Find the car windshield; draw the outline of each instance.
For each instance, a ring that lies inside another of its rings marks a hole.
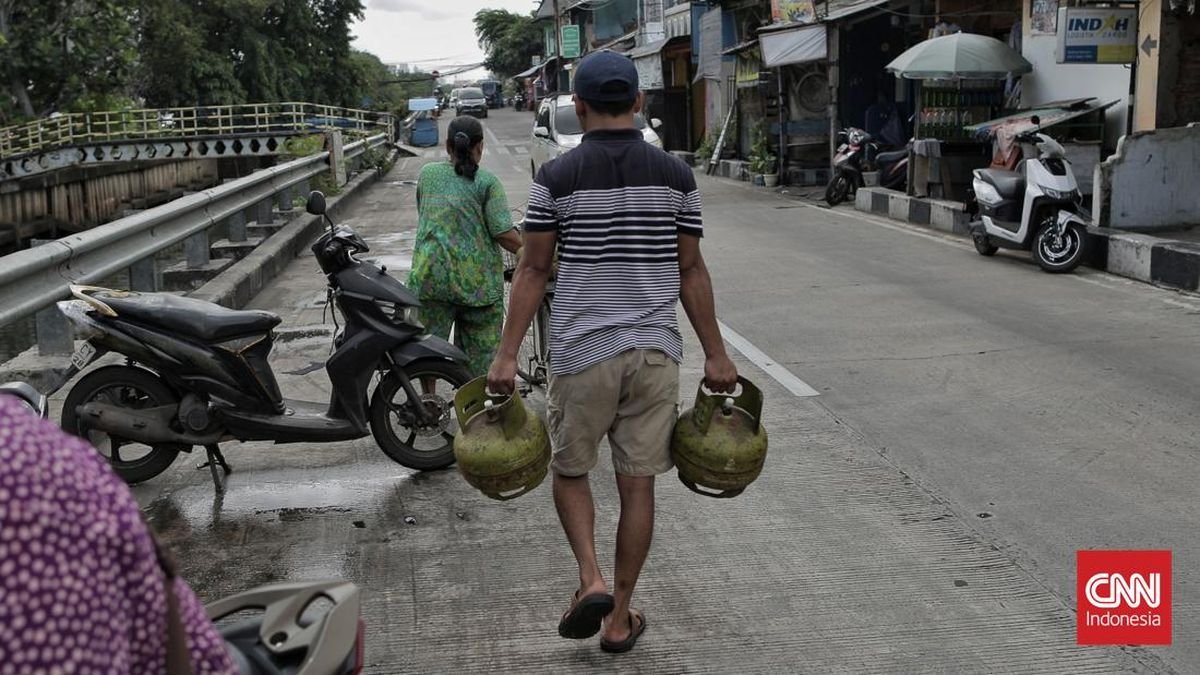
[[[555,130],[558,135],[578,135],[583,133],[573,104],[569,105],[557,107],[555,121]],[[642,130],[647,126],[645,119],[640,112],[635,115],[635,128]]]
[[[461,90],[460,99],[480,99],[485,97],[481,89],[477,88],[469,88]]]

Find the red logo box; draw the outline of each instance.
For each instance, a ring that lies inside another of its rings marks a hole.
[[[1172,552],[1167,550],[1106,551],[1091,550],[1077,550],[1077,643],[1081,645],[1170,645],[1172,641],[1171,606],[1171,582]]]

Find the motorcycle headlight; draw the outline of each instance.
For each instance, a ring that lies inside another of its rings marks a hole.
[[[401,323],[413,326],[419,329],[425,328],[420,321],[418,308],[410,306],[402,306],[392,302],[377,299],[375,302],[382,312],[394,322]]]
[[[1074,197],[1075,191],[1060,191],[1049,188],[1043,188],[1043,191],[1051,198],[1057,200],[1072,200]]]
[[[991,205],[996,204],[1002,201],[1002,197],[995,188],[991,184],[982,182],[977,182],[974,186],[976,197],[978,201]]]

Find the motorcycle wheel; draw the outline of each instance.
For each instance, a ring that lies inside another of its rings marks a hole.
[[[1066,227],[1061,237],[1054,234],[1055,224],[1052,217],[1046,217],[1036,235],[1033,244],[1033,256],[1044,271],[1051,273],[1064,273],[1072,271],[1082,262],[1085,253],[1086,237],[1083,228],[1073,223]]]
[[[405,371],[418,392],[424,392],[424,380],[434,381],[433,393],[421,393],[421,405],[437,415],[437,422],[429,426],[418,422],[415,408],[395,375],[389,372],[375,389],[370,406],[370,424],[374,437],[382,450],[389,458],[406,467],[419,470],[435,470],[449,467],[454,463],[453,440],[458,428],[454,413],[453,400],[458,388],[472,379],[467,371],[457,364],[435,360],[422,360],[409,365]]]
[[[998,251],[998,247],[991,244],[985,235],[973,235],[972,238],[976,251],[982,256],[988,257],[992,256]]]
[[[130,485],[150,480],[169,468],[180,452],[191,448],[180,444],[162,444],[148,446],[114,436],[105,432],[90,429],[86,420],[76,413],[76,408],[87,403],[97,401],[132,409],[155,407],[177,403],[179,399],[171,389],[155,374],[142,368],[121,365],[102,367],[87,374],[77,382],[65,398],[61,421],[62,429],[85,440],[107,459],[116,473]],[[132,455],[122,449],[134,447],[141,451],[134,459],[128,459]]]
[[[850,185],[849,181],[844,174],[838,174],[832,179],[827,187],[825,195],[825,199],[830,206],[835,206],[845,201],[850,189]]]

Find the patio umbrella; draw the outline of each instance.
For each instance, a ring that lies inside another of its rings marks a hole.
[[[967,33],[957,33],[926,40],[908,49],[886,66],[887,71],[907,79],[944,79],[951,80],[974,79],[1003,79],[1010,75],[1018,75],[1031,72],[1033,67],[1026,59],[1003,42],[987,36]]]

